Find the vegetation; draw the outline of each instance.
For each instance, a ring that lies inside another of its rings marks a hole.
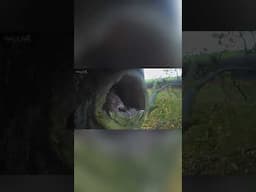
[[[181,116],[182,96],[182,92],[181,87],[177,87],[173,88],[172,86],[165,86],[171,83],[174,79],[168,78],[165,79],[150,81],[149,80],[149,85],[153,82],[155,83],[161,81],[159,82],[163,82],[163,80],[165,80],[165,84],[161,85],[167,87],[161,90],[157,94],[154,102],[152,111],[150,111],[143,124],[142,127],[146,129],[164,129],[177,128],[181,128]],[[149,97],[150,98],[155,93],[155,89],[153,88],[149,88],[147,89]],[[159,83],[160,85],[163,83]]]
[[[256,170],[256,142],[255,137],[256,131],[255,127],[256,99],[256,94],[255,85],[256,81],[255,52],[255,46],[250,49],[244,42],[244,50],[234,51],[227,49],[223,51],[214,53],[202,53],[198,55],[188,55],[184,57],[183,64],[184,68],[183,73],[184,77],[183,82],[184,86],[183,101],[184,108],[183,113],[183,175],[226,175],[255,174]],[[219,35],[219,40],[223,40],[223,36]],[[233,36],[226,36],[227,39]]]
[[[256,100],[255,80],[249,82],[244,80],[239,80],[238,82],[241,88],[246,94],[246,99],[237,89],[233,84],[232,80],[225,73],[224,82],[224,87],[220,86],[221,79],[219,78],[212,82],[207,84],[198,94],[193,112],[191,128],[183,135],[183,170],[184,174],[221,174],[225,175],[230,174],[251,174],[256,172],[256,142],[255,138],[256,132],[255,126]]]

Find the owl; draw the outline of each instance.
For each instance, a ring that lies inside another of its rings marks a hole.
[[[121,99],[115,92],[111,90],[106,99],[107,109],[108,111],[117,112],[124,112],[128,109],[127,108]]]

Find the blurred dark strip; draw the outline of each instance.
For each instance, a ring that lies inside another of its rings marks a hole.
[[[5,192],[14,192],[18,191],[35,192],[55,192],[59,191],[64,192],[70,192],[74,191],[74,188],[73,175],[20,175],[2,175],[4,176],[0,176],[0,191]]]
[[[255,192],[256,190],[256,185],[255,180],[256,182],[256,176],[183,176],[183,184],[182,182],[183,188],[183,192]]]

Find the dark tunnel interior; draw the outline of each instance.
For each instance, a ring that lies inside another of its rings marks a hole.
[[[114,89],[124,103],[128,108],[135,108],[139,110],[144,110],[145,108],[145,95],[141,82],[136,78],[132,76],[126,75],[119,81],[119,82],[112,87],[112,89]]]

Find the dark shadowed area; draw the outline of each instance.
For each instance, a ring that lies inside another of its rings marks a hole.
[[[74,185],[73,176],[63,175],[4,175],[0,176],[0,190],[3,191],[7,192],[20,191],[32,191],[43,192],[47,191],[52,192],[59,191],[68,192],[73,191]]]
[[[73,167],[73,132],[72,121],[69,121],[75,106],[75,92],[72,78],[73,78],[72,62],[73,62],[73,34],[56,35],[52,34],[21,33],[19,34],[8,33],[0,35],[0,47],[1,73],[0,80],[1,104],[2,124],[0,134],[0,170],[1,174],[57,173],[55,174],[68,173],[72,173]]]

